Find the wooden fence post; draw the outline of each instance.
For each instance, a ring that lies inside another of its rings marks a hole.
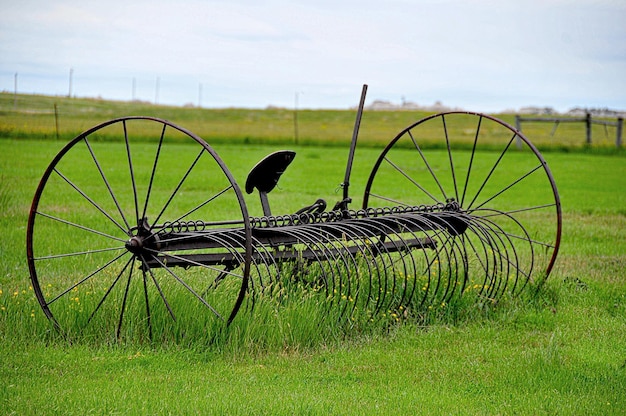
[[[591,146],[592,140],[592,131],[591,114],[587,111],[585,120],[586,124],[586,143]]]
[[[56,103],[54,103],[54,109],[55,123],[56,139],[59,140],[59,129],[58,112],[58,108]]]
[[[616,145],[618,148],[621,147],[622,143],[623,122],[623,117],[618,117],[617,121],[616,138]]]
[[[518,115],[516,115],[515,118],[515,122],[516,130],[519,132],[521,132],[521,117]],[[516,145],[519,150],[520,148],[521,150],[522,146],[521,140],[517,134],[516,136]]]

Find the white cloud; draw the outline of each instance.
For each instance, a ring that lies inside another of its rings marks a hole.
[[[361,83],[369,82],[371,97],[398,100],[402,97],[427,104],[435,100],[479,110],[494,110],[537,103],[562,107],[577,105],[600,105],[626,108],[624,73],[626,69],[626,5],[616,0],[537,0],[501,2],[483,0],[465,1],[324,1],[312,2],[279,0],[257,1],[119,1],[24,0],[5,4],[0,19],[0,89],[12,89],[14,72],[22,73],[20,85],[28,92],[62,93],[69,68],[75,68],[76,94],[128,99],[131,81],[134,77],[144,100],[152,98],[156,78],[161,78],[162,101],[177,104],[196,100],[200,82],[206,87],[206,105],[292,105],[294,91],[305,91],[300,104],[313,107],[350,106],[356,102]]]

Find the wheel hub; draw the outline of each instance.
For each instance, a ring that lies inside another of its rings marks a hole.
[[[140,253],[142,250],[144,245],[143,244],[144,240],[142,237],[138,236],[134,236],[126,242],[125,247],[127,250],[136,255]]]

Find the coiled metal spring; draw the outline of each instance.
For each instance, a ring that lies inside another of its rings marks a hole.
[[[250,223],[252,228],[269,228],[308,224],[331,223],[349,219],[372,218],[381,217],[391,215],[418,213],[429,213],[445,211],[459,211],[459,205],[454,201],[449,201],[445,204],[441,203],[430,205],[406,206],[401,206],[369,208],[354,210],[339,210],[327,211],[319,213],[311,213],[305,212],[298,214],[292,214],[255,217],[250,217]],[[185,233],[202,232],[211,228],[214,224],[200,220],[192,220],[188,221],[183,221],[165,222],[160,228],[160,233]]]
[[[348,219],[369,218],[380,217],[390,215],[416,213],[428,213],[444,211],[459,211],[459,206],[455,201],[450,201],[446,204],[440,203],[432,205],[404,206],[369,208],[354,210],[339,210],[316,213],[310,213],[292,214],[276,216],[251,217],[250,221],[252,228],[269,228],[305,224],[328,223],[336,222]]]

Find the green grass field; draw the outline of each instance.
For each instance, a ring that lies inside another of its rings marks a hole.
[[[26,224],[31,201],[42,172],[65,142],[56,141],[52,105],[78,105],[86,102],[20,96],[15,109],[12,94],[1,94],[0,119],[0,225],[4,233],[0,243],[0,401],[4,414],[516,414],[623,414],[626,405],[626,218],[626,160],[622,153],[578,151],[579,144],[545,144],[577,151],[546,151],[545,156],[557,182],[563,209],[563,240],[555,269],[538,295],[505,300],[493,308],[479,309],[469,306],[460,314],[436,316],[428,325],[413,322],[349,331],[334,327],[316,328],[289,307],[275,314],[263,310],[251,319],[238,319],[220,338],[175,339],[157,344],[131,337],[120,343],[107,339],[58,336],[44,316],[32,292],[25,254]],[[250,168],[265,154],[286,147],[297,151],[296,159],[270,197],[276,211],[297,208],[322,196],[331,202],[340,199],[338,184],[342,181],[354,114],[350,112],[310,112],[302,116],[301,145],[294,145],[292,114],[288,111],[170,109],[146,105],[92,101],[88,111],[62,119],[62,140],[105,119],[137,112],[168,118],[208,139],[241,184]],[[377,113],[362,122],[364,147],[358,147],[350,189],[360,197],[373,162],[380,152],[384,135],[388,139],[422,114]],[[246,202],[255,216],[261,211],[257,195],[246,195]],[[245,117],[253,119],[246,129]]]

